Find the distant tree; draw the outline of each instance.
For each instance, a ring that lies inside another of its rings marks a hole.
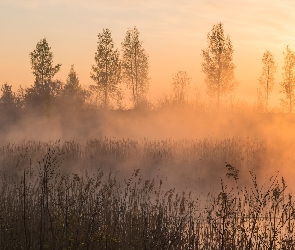
[[[282,88],[281,92],[285,95],[285,99],[281,99],[282,105],[288,107],[289,111],[289,113],[292,113],[293,107],[295,103],[295,54],[287,45],[285,53],[284,51],[285,58],[284,56],[283,76],[283,80],[280,84]]]
[[[188,91],[190,83],[191,78],[188,76],[186,71],[178,71],[174,74],[173,79],[173,84],[172,82],[173,90],[173,102],[178,105],[183,105],[186,103],[188,96]]]
[[[116,49],[114,49],[114,45],[110,29],[103,29],[103,32],[98,34],[97,50],[95,54],[95,65],[92,66],[91,78],[95,81],[96,85],[91,86],[102,96],[104,106],[106,109],[109,104],[110,99],[115,99],[118,92],[118,85],[120,81],[121,75],[121,66],[119,58],[119,51]]]
[[[18,108],[23,109],[24,109],[25,101],[24,102],[26,94],[26,90],[27,89],[23,88],[20,84],[15,94],[17,102],[17,104]]]
[[[35,82],[39,84],[43,84],[42,83],[51,81],[55,74],[60,70],[61,64],[56,64],[58,65],[53,66],[53,53],[50,51],[51,49],[48,44],[46,38],[44,38],[39,41],[36,46],[36,49],[32,52],[30,54],[31,69],[33,70],[32,74],[33,73],[35,77]]]
[[[277,67],[274,60],[274,56],[271,52],[267,50],[263,55],[262,60],[262,71],[261,75],[258,80],[260,85],[258,89],[258,101],[259,109],[263,111],[268,111],[269,97],[270,94],[273,88],[274,82],[274,75],[276,71]]]
[[[12,86],[5,83],[1,88],[1,90],[2,94],[0,98],[0,102],[3,107],[8,107],[15,104],[15,96],[13,92],[12,91]]]
[[[78,76],[74,68],[74,65],[71,65],[71,68],[67,78],[66,83],[63,88],[61,94],[62,98],[62,102],[68,107],[66,108],[71,108],[78,109],[83,107],[85,102],[86,95],[86,91],[82,89],[81,85],[80,85]]]
[[[31,110],[40,112],[44,114],[49,115],[52,113],[57,97],[59,96],[61,92],[63,87],[63,83],[62,82],[58,80],[53,80],[55,81],[46,81],[42,84],[35,84],[35,85],[25,89],[24,104],[27,109],[31,109]]]
[[[132,29],[127,30],[125,38],[122,44],[122,63],[123,79],[127,86],[132,92],[132,101],[135,107],[146,100],[146,96],[148,91],[149,83],[148,71],[149,69],[148,55],[143,47],[143,42],[138,39],[140,34],[136,26]]]
[[[82,87],[80,85],[78,76],[74,68],[74,65],[71,65],[70,71],[66,80],[66,83],[63,88],[63,95],[68,96],[76,95],[77,94],[82,91]]]
[[[17,98],[15,94],[12,90],[12,86],[5,83],[1,88],[2,95],[0,95],[0,114],[1,112],[0,119],[0,123],[4,123],[1,125],[8,124],[9,124],[9,122],[15,121],[16,117],[17,119],[17,114],[18,102]],[[0,128],[2,127],[0,124]]]
[[[29,88],[25,89],[25,103],[26,107],[33,108],[45,113],[49,114],[51,111],[55,97],[61,92],[62,87],[62,83],[57,80],[52,80],[55,74],[60,70],[61,64],[53,65],[53,54],[45,38],[38,42],[34,51],[30,53],[30,59],[32,71],[35,77],[35,81],[34,85]]]
[[[195,94],[194,103],[193,103],[196,110],[201,111],[205,111],[205,103],[202,99],[201,87],[197,86],[195,88]]]
[[[211,31],[207,36],[208,47],[206,50],[202,50],[203,61],[202,66],[202,70],[205,74],[205,82],[207,86],[207,91],[210,96],[216,97],[217,101],[216,102],[218,107],[220,103],[220,99],[221,95],[227,94],[233,91],[237,86],[237,82],[235,78],[234,72],[235,66],[232,61],[233,59],[233,54],[234,50],[230,39],[228,35],[226,37],[224,34],[223,23],[219,23],[214,25]]]

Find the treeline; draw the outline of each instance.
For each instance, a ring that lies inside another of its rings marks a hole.
[[[72,65],[65,83],[59,80],[54,80],[54,76],[59,72],[62,64],[53,64],[53,54],[46,38],[42,39],[38,42],[34,51],[30,53],[30,60],[32,72],[35,78],[34,84],[27,88],[19,87],[17,93],[14,93],[11,86],[6,83],[1,88],[2,93],[0,101],[1,109],[11,114],[17,109],[28,110],[42,114],[50,115],[61,107],[67,107],[68,109],[77,111],[87,108],[98,108],[109,109],[122,108],[123,92],[121,87],[123,82],[127,88],[131,90],[131,101],[134,107],[140,106],[147,102],[146,97],[148,90],[149,79],[148,74],[149,63],[148,62],[148,55],[143,47],[143,43],[139,37],[139,32],[136,27],[127,31],[126,36],[122,44],[121,56],[118,49],[115,49],[110,29],[103,29],[102,33],[98,34],[97,50],[95,53],[95,63],[92,67],[90,76],[95,83],[86,89],[82,87],[79,81],[78,75]]]
[[[147,99],[150,79],[149,74],[149,57],[144,47],[137,27],[127,30],[124,40],[121,44],[121,50],[115,48],[110,29],[104,29],[98,35],[97,48],[90,74],[94,84],[86,88],[82,87],[79,81],[78,75],[72,65],[66,81],[57,80],[53,78],[59,71],[62,64],[53,64],[53,54],[46,38],[39,41],[34,51],[30,53],[30,60],[32,72],[35,77],[34,84],[26,88],[20,86],[16,93],[12,91],[12,86],[6,83],[1,87],[0,106],[2,117],[9,120],[17,119],[21,115],[31,113],[48,116],[75,111],[76,113],[100,109],[108,110],[119,109],[126,109],[125,99],[136,109],[168,108],[173,107],[193,107],[202,112],[214,109],[226,111],[234,111],[255,110],[261,112],[271,112],[269,101],[275,80],[275,75],[277,68],[273,55],[269,50],[264,53],[262,59],[262,73],[258,80],[259,84],[257,91],[257,103],[253,105],[233,101],[234,92],[239,83],[235,77],[235,66],[233,62],[233,46],[229,36],[225,34],[222,22],[215,25],[207,36],[208,47],[202,51],[202,70],[205,75],[205,83],[207,87],[208,100],[202,99],[196,90],[195,101],[189,101],[190,85],[191,79],[185,71],[178,71],[173,75],[172,84],[172,92],[153,102]],[[285,60],[283,68],[283,81],[281,82],[282,92],[285,96],[281,101],[282,105],[288,112],[292,113],[295,102],[295,54],[287,45],[285,53]],[[125,95],[129,89],[129,101]]]

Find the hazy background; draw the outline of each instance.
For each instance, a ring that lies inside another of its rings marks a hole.
[[[0,28],[2,37],[0,49],[0,86],[6,82],[16,90],[18,86],[29,87],[35,82],[31,70],[29,54],[40,40],[45,36],[54,54],[54,64],[61,63],[62,67],[55,78],[65,81],[73,63],[83,88],[95,83],[89,77],[97,44],[97,34],[107,27],[112,31],[115,47],[120,49],[127,29],[136,26],[140,32],[140,39],[145,40],[143,45],[150,57],[150,87],[149,98],[154,99],[170,91],[173,75],[178,70],[186,71],[192,80],[190,93],[195,93],[195,86],[205,95],[204,75],[201,71],[201,50],[207,48],[207,35],[215,23],[223,22],[225,33],[229,34],[234,48],[234,63],[236,67],[236,79],[240,82],[234,96],[247,102],[254,102],[257,96],[258,78],[261,73],[261,57],[267,49],[274,54],[278,69],[273,92],[270,97],[271,102],[278,103],[283,62],[283,52],[288,45],[295,50],[295,3],[291,1],[180,1],[125,1],[111,0],[106,2],[90,0],[80,1],[76,0],[70,1],[0,0]],[[137,112],[132,110],[77,112],[59,113],[50,118],[24,115],[16,122],[3,126],[4,130],[0,132],[0,141],[3,149],[12,142],[17,149],[20,140],[48,142],[61,139],[62,143],[73,140],[78,143],[86,143],[89,139],[106,138],[113,140],[131,139],[139,143],[139,154],[146,144],[144,140],[155,141],[151,158],[148,153],[123,161],[119,160],[121,170],[132,171],[137,168],[145,169],[145,174],[157,173],[159,167],[163,168],[164,177],[169,175],[173,182],[186,183],[189,177],[194,184],[201,178],[200,186],[213,181],[219,184],[219,177],[224,176],[226,161],[248,174],[248,170],[254,170],[260,176],[273,175],[277,169],[291,181],[294,175],[295,152],[294,115],[245,113],[244,114],[203,112],[170,109]],[[181,148],[171,152],[173,163],[167,155],[167,161],[153,163],[154,157],[157,161],[157,143],[161,144],[164,140],[173,140]],[[203,150],[201,142],[201,151],[209,154],[200,162],[198,140],[205,142],[209,141],[209,147]],[[193,152],[191,160],[187,162],[187,148]],[[104,165],[117,159],[111,154]],[[196,148],[190,146],[190,140],[196,140]],[[181,144],[183,140],[189,140],[188,144]],[[97,157],[102,160],[103,153]],[[185,176],[178,179],[185,172]]]
[[[31,72],[29,58],[29,53],[34,50],[37,42],[45,36],[54,54],[54,63],[62,63],[61,71],[56,75],[57,79],[65,80],[72,64],[79,76],[80,83],[87,86],[94,83],[90,77],[91,66],[94,62],[94,54],[96,50],[97,34],[101,32],[103,28],[110,28],[116,47],[120,48],[127,29],[137,26],[144,41],[144,46],[150,57],[150,98],[155,98],[170,89],[173,74],[178,70],[186,70],[188,75],[192,77],[192,86],[198,86],[205,94],[204,76],[201,72],[201,50],[207,47],[206,37],[213,25],[219,22],[224,23],[225,33],[230,35],[234,49],[234,62],[236,66],[236,77],[239,82],[239,86],[236,92],[238,98],[256,101],[257,80],[261,71],[261,59],[265,50],[270,50],[274,55],[279,68],[276,74],[276,83],[270,100],[277,103],[280,97],[279,90],[279,85],[283,63],[283,52],[288,44],[291,49],[295,48],[295,13],[295,1],[263,0],[259,1],[241,0],[237,1],[197,0],[186,0],[182,1],[170,0],[155,1],[115,0],[106,1],[96,0],[0,0],[0,28],[1,32],[0,61],[0,84],[9,83],[16,90],[19,85],[28,86],[33,84],[34,78]]]
[[[56,116],[52,119],[30,116],[23,118],[0,133],[0,171],[16,172],[20,167],[28,166],[28,162],[22,165],[17,161],[22,160],[24,154],[27,162],[30,158],[34,167],[46,154],[48,147],[57,148],[57,152],[62,153],[57,157],[62,163],[62,169],[70,173],[81,173],[93,169],[94,173],[100,167],[107,173],[111,171],[117,174],[119,178],[129,178],[134,170],[139,169],[144,179],[161,179],[167,181],[170,188],[201,190],[206,193],[211,188],[216,188],[220,186],[220,178],[226,179],[226,163],[230,164],[239,170],[239,183],[246,184],[252,183],[249,171],[253,171],[257,176],[261,184],[266,182],[279,171],[279,176],[284,176],[289,188],[295,190],[294,180],[295,172],[295,148],[294,143],[295,137],[294,130],[295,118],[294,114],[254,113],[199,113],[192,110],[176,110],[148,111],[102,111],[85,116],[81,119],[70,117]]]

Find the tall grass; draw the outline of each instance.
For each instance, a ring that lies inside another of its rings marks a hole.
[[[47,143],[27,142],[16,144],[3,145],[1,149],[0,216],[0,249],[295,249],[294,233],[295,223],[294,202],[283,178],[277,173],[265,184],[261,186],[253,171],[250,175],[250,185],[242,179],[247,175],[241,172],[242,164],[263,163],[262,155],[268,152],[263,142],[241,141],[236,138],[219,141],[210,140],[194,141],[141,141],[104,139],[91,141],[84,145],[73,142],[64,143],[56,142]],[[190,167],[205,162],[207,167],[206,177],[220,158],[236,163],[231,165],[219,161],[220,169],[215,171],[222,178],[214,192],[208,194],[205,202],[198,200],[199,190],[186,191],[177,187],[170,187],[177,182],[167,185],[174,173],[171,171],[167,181],[148,174],[153,168],[164,167],[173,171],[182,164]],[[142,164],[140,169],[125,168],[130,163],[134,168]]]

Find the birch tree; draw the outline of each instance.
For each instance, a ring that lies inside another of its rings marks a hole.
[[[233,48],[232,43],[228,35],[225,36],[222,22],[214,25],[210,33],[208,33],[207,38],[208,48],[202,51],[203,61],[202,66],[202,70],[205,74],[205,82],[207,86],[207,91],[210,97],[216,97],[216,103],[219,107],[221,96],[229,93],[233,91],[237,86],[237,82],[235,78],[234,72],[235,66],[233,62]]]
[[[111,99],[115,99],[118,89],[118,85],[120,81],[121,75],[121,65],[119,57],[119,51],[116,49],[114,49],[114,45],[110,29],[103,29],[102,33],[98,34],[97,50],[95,54],[95,65],[92,65],[92,71],[90,75],[96,84],[91,87],[102,97],[104,108],[108,107]]]
[[[295,105],[295,54],[287,45],[286,50],[284,53],[284,58],[283,75],[283,80],[280,84],[282,88],[281,93],[285,94],[285,98],[281,100],[282,105],[288,108],[290,114],[291,112],[292,114],[294,103]]]
[[[60,70],[61,64],[53,65],[53,54],[46,39],[47,38],[44,38],[39,41],[36,46],[35,50],[30,53],[30,60],[32,72],[35,77],[35,83],[40,84],[51,81],[55,74]]]
[[[149,82],[148,72],[149,68],[148,55],[145,50],[143,46],[143,42],[139,38],[140,33],[136,27],[132,28],[134,29],[129,29],[126,33],[125,39],[122,43],[122,65],[123,79],[126,84],[127,88],[131,89],[132,95],[132,101],[135,107],[141,102],[145,101],[147,92],[148,92]]]
[[[273,88],[274,82],[275,80],[274,75],[277,69],[277,67],[274,60],[274,56],[271,52],[267,50],[263,55],[262,60],[262,71],[261,75],[258,80],[260,85],[258,89],[258,103],[260,110],[268,111],[269,101],[269,96]]]

